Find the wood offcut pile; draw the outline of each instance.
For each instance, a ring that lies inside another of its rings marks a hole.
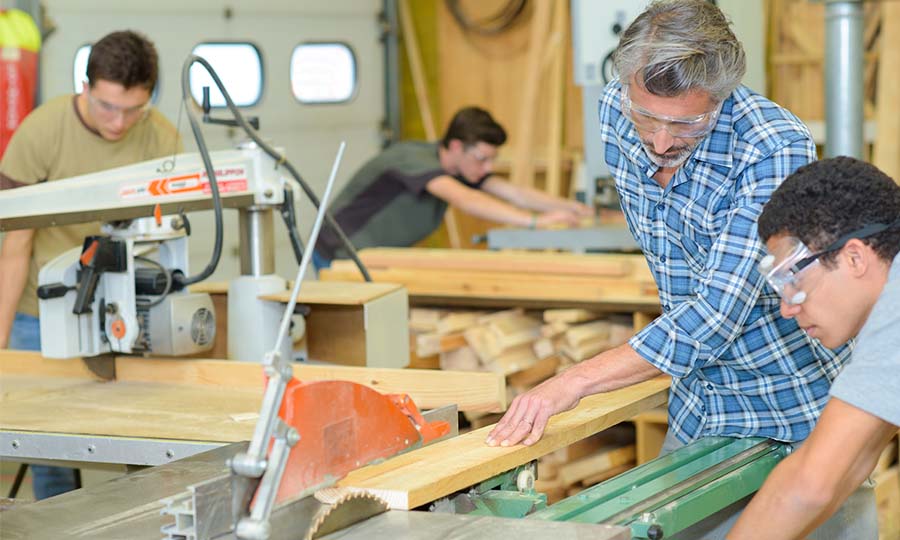
[[[484,311],[452,311],[436,309],[412,308],[410,312],[410,326],[415,353],[420,358],[438,355],[440,369],[472,371],[492,371],[506,375],[511,387],[521,391],[527,389],[567,367],[625,342],[633,333],[633,323],[630,316],[610,315],[579,309],[557,309],[533,312],[518,308],[496,312]]]

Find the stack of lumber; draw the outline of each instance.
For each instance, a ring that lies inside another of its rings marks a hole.
[[[613,316],[581,309],[553,309],[540,312],[526,312],[520,308],[495,312],[413,308],[410,312],[411,341],[419,359],[439,354],[441,368],[451,370],[492,371],[512,377],[512,386],[526,389],[556,373],[561,365],[565,367],[592,357],[601,352],[626,342],[633,332],[633,323],[630,316]]]
[[[484,311],[413,308],[410,312],[411,346],[416,365],[425,365],[429,358],[437,358],[437,368],[452,371],[489,371],[505,376],[507,383],[507,399],[511,399],[576,363],[624,342],[633,334],[632,318],[604,314],[580,309],[560,309],[532,312],[518,308],[494,312]],[[466,413],[466,418],[475,429],[498,421],[500,415],[471,411]]]
[[[515,305],[519,302],[530,305],[604,306],[608,308],[658,310],[657,289],[643,255],[510,252],[413,248],[371,248],[358,252],[374,281],[402,284],[406,287],[413,305],[427,301],[444,305],[449,302],[486,305]],[[338,260],[319,274],[322,281],[360,281],[362,277],[352,261]]]
[[[599,433],[541,457],[538,461],[538,477],[534,488],[548,495],[548,504],[552,504],[566,497],[574,495],[587,488],[627,471],[635,466],[635,455],[634,432],[628,425],[620,425]]]
[[[634,333],[634,322],[630,316],[605,315],[601,313],[580,309],[554,309],[544,311],[543,317],[545,324],[542,330],[544,339],[549,340],[553,348],[572,364],[591,358],[601,352],[625,343]]]

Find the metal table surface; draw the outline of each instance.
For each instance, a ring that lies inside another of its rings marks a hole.
[[[323,537],[322,540],[366,540],[386,538],[402,538],[406,540],[465,540],[507,538],[514,539],[547,540],[631,540],[631,529],[626,527],[565,522],[542,522],[531,520],[412,511],[389,511]]]
[[[6,540],[56,540],[60,538],[83,539],[159,539],[163,536],[159,529],[174,518],[161,514],[165,499],[182,494],[188,486],[227,474],[226,460],[246,447],[246,443],[236,443],[172,463],[134,473],[105,483],[68,493],[39,502],[17,505],[0,514],[2,538]],[[600,525],[509,519],[424,512],[389,511],[327,536],[328,540],[386,538],[423,539],[491,539],[509,535],[520,538],[556,540],[625,540],[630,538],[630,528]],[[273,514],[273,540],[302,538],[306,531],[302,527],[278,526],[279,513]],[[290,524],[289,518],[284,518],[281,525]]]
[[[74,491],[41,501],[14,506],[1,515],[3,540],[57,540],[62,538],[81,539],[162,539],[161,527],[169,518],[160,514],[165,505],[162,500],[183,493],[188,486],[227,473],[226,460],[246,447],[246,443],[235,443],[230,445],[164,465],[133,473],[104,483]]]

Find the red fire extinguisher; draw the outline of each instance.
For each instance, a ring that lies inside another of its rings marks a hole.
[[[34,107],[35,93],[38,75],[38,54],[41,44],[41,33],[28,13],[17,9],[0,10],[0,156],[2,156],[13,133],[21,122]]]

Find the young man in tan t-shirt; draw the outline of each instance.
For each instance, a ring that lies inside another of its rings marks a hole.
[[[0,189],[10,189],[46,181],[55,181],[160,157],[182,151],[176,128],[160,113],[151,107],[150,99],[158,77],[158,58],[154,45],[144,37],[131,31],[110,33],[93,45],[88,63],[86,81],[80,94],[61,96],[49,101],[31,113],[15,132],[0,162]],[[68,249],[82,245],[85,236],[99,233],[99,223],[12,231],[6,233],[0,250],[0,348],[40,350],[40,336],[36,290],[38,272],[42,266]],[[34,466],[33,470],[35,497],[41,499],[70,490],[76,486],[72,469]]]

